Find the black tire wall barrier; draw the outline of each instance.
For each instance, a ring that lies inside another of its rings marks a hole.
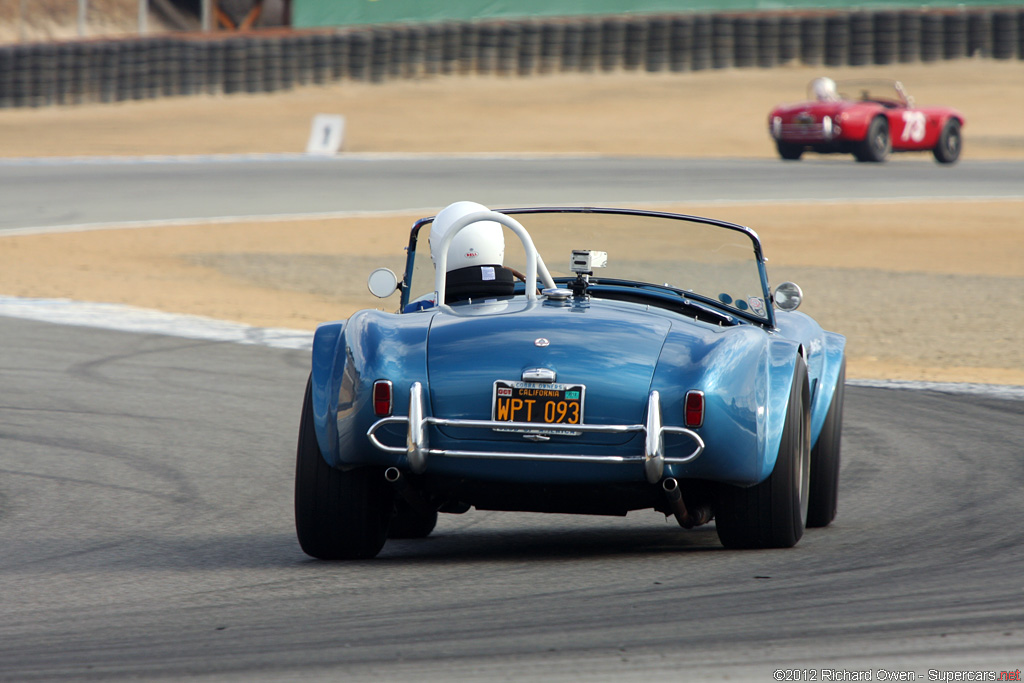
[[[899,32],[898,57],[900,63],[911,63],[921,59],[921,30],[922,22],[921,15],[916,13],[901,13],[898,17]]]
[[[1006,11],[997,11],[992,14],[992,57],[999,60],[1006,60],[1018,58],[1019,31],[1018,24],[1024,22],[1024,13],[1019,22],[1017,13]],[[1020,55],[1024,55],[1023,50]]]
[[[824,65],[829,66],[841,66],[849,64],[850,38],[850,16],[846,14],[838,14],[826,17],[825,26],[824,57]]]
[[[883,65],[896,63],[899,59],[900,49],[900,18],[898,13],[890,11],[881,11],[873,14],[873,32],[874,44],[873,59],[868,62]]]
[[[767,68],[790,63],[830,67],[941,61],[971,57],[1024,60],[1024,7],[947,10],[896,10],[790,13],[724,13],[637,17],[616,17],[354,28],[327,32],[259,32],[207,35],[183,34],[119,40],[0,45],[0,108],[66,105],[206,94],[267,93],[312,84],[325,84],[347,80],[372,82],[462,74],[529,75],[552,73],[615,71],[680,72],[730,68]]]
[[[920,59],[924,62],[934,62],[943,58],[944,52],[944,32],[945,28],[944,17],[939,14],[926,14],[921,17],[920,54]]]

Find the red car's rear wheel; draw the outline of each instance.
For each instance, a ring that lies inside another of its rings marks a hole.
[[[936,160],[941,163],[948,164],[956,162],[959,158],[962,146],[961,126],[958,120],[954,119],[950,119],[944,126],[940,134],[938,142],[933,150],[933,154]]]

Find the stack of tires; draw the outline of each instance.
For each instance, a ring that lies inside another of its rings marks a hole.
[[[616,71],[677,72],[732,68],[767,68],[792,63],[833,66],[929,62],[975,57],[1003,60],[1024,59],[1024,7],[783,13],[728,13],[611,17],[385,26],[304,32],[253,32],[241,34],[166,35],[122,40],[0,45],[0,108],[45,106],[199,94],[271,92],[306,85],[350,80],[371,81],[456,74],[530,75],[570,71]]]

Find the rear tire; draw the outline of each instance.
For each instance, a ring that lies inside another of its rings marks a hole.
[[[933,154],[938,163],[951,164],[956,162],[960,156],[962,145],[961,126],[958,120],[951,119],[944,125],[935,148],[933,148]]]
[[[864,140],[859,143],[854,151],[854,155],[859,162],[884,162],[889,155],[892,146],[888,121],[884,116],[876,116],[870,123]]]
[[[836,388],[817,443],[812,450],[810,468],[810,484],[806,528],[827,527],[834,519],[837,513],[840,461],[840,451],[844,396],[846,362],[844,357],[837,381]]]
[[[804,146],[780,141],[776,141],[777,150],[780,157],[784,160],[799,160],[804,152]]]
[[[716,528],[720,540],[726,548],[735,549],[785,548],[794,546],[802,536],[807,510],[809,479],[809,396],[806,365],[802,358],[798,358],[796,365],[779,452],[773,471],[765,481],[748,488],[728,487],[723,491],[716,509]]]
[[[416,509],[400,496],[395,498],[395,508],[388,532],[388,538],[397,539],[408,539],[425,538],[432,532],[436,525],[438,518],[438,511],[427,513]]]
[[[394,494],[379,468],[365,467],[345,471],[329,466],[322,455],[315,433],[311,396],[311,383],[307,383],[298,439],[295,490],[295,508],[296,530],[300,546],[305,553],[318,559],[368,559],[378,555],[387,537],[388,527],[394,507]]]

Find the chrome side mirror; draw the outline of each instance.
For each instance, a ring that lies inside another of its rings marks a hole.
[[[395,292],[398,288],[398,279],[394,272],[387,268],[378,268],[372,272],[368,278],[368,287],[370,292],[375,296],[379,298],[386,298]]]
[[[783,311],[793,311],[797,309],[802,301],[803,294],[801,288],[796,284],[792,282],[782,282],[776,289],[773,296],[773,300],[776,307]]]

